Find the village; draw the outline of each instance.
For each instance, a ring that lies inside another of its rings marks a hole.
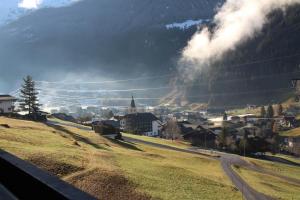
[[[17,98],[9,95],[0,95],[0,114],[10,117],[25,118],[42,121],[46,121],[48,117],[55,117],[59,119],[89,126],[98,133],[105,136],[117,139],[122,139],[122,133],[126,133],[166,139],[174,141],[186,141],[197,147],[204,149],[224,151],[239,154],[245,154],[253,156],[261,156],[268,152],[275,154],[282,153],[296,156],[300,156],[300,135],[287,133],[298,131],[300,124],[299,117],[299,108],[295,105],[284,108],[281,104],[276,105],[262,106],[249,105],[242,114],[236,114],[231,110],[227,110],[220,108],[212,108],[196,111],[172,110],[165,106],[153,107],[138,107],[133,96],[127,109],[89,107],[85,108],[78,107],[62,108],[59,110],[51,110],[51,114],[40,110],[34,113],[30,113],[24,117],[24,115],[20,115],[20,105]]]

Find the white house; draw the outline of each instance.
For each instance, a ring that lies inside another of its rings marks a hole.
[[[16,98],[9,95],[0,95],[0,114],[12,113],[14,109],[14,104],[16,100],[17,102],[17,99]]]
[[[152,121],[152,132],[148,133],[148,136],[155,137],[159,136],[160,132],[162,128],[162,122],[159,120],[154,120],[156,121]]]

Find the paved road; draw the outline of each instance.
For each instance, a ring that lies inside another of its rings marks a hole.
[[[248,164],[247,162],[243,160],[240,156],[223,153],[222,154],[220,159],[223,170],[226,174],[231,180],[236,187],[241,191],[244,197],[248,200],[268,200],[272,199],[272,198],[263,194],[258,192],[248,185],[232,168],[233,165],[242,166],[247,166]]]
[[[220,159],[222,167],[227,176],[228,176],[236,187],[238,189],[242,192],[244,197],[248,200],[271,200],[272,198],[265,195],[256,191],[247,184],[232,168],[232,165],[248,165],[248,163],[240,158],[240,156],[228,154],[226,153],[218,152],[220,156],[220,158],[214,157],[216,159]],[[123,136],[124,140],[129,142],[138,143],[149,145],[154,147],[166,149],[171,150],[188,153],[206,155],[206,157],[208,152],[209,151],[196,148],[184,149],[182,149],[165,145],[150,142]]]

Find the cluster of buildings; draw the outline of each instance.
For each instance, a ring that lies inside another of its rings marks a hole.
[[[175,140],[183,140],[191,142],[192,144],[206,148],[218,148],[217,137],[226,129],[228,139],[228,146],[238,146],[238,142],[246,137],[253,141],[263,142],[270,149],[274,143],[279,131],[293,128],[297,126],[295,117],[291,115],[287,115],[276,117],[272,119],[266,119],[251,114],[234,116],[226,116],[225,120],[223,116],[225,111],[221,109],[211,109],[204,112],[190,112],[186,111],[178,112],[168,112],[164,109],[161,111],[156,110],[157,114],[153,111],[149,112],[142,112],[137,109],[133,96],[130,105],[126,114],[124,115],[115,116],[108,120],[103,120],[94,123],[96,124],[109,125],[116,128],[121,131],[129,133],[154,137],[158,137]],[[299,140],[294,138],[281,138],[281,142],[296,149]],[[291,151],[291,152],[296,154],[295,151]]]
[[[248,138],[263,138],[267,141],[272,141],[274,137],[274,133],[299,127],[298,122],[294,115],[288,114],[270,119],[266,119],[252,115],[226,116],[226,119],[223,119],[222,114],[226,110],[216,109],[210,109],[204,112],[189,112],[185,111],[179,112],[169,112],[167,108],[152,109],[151,111],[146,109],[142,110],[138,110],[133,96],[131,102],[126,114],[122,115],[113,115],[108,119],[95,120],[91,122],[94,125],[99,126],[112,127],[118,130],[125,132],[153,137],[160,137],[168,139],[178,139],[190,141],[192,144],[208,148],[216,148],[216,139],[218,136],[226,128],[231,141],[238,141],[245,137],[246,134]],[[296,155],[300,155],[300,137],[284,137],[282,136],[280,141],[285,150]],[[9,95],[0,95],[0,114],[9,114],[15,112],[15,102],[18,100],[14,97]],[[89,108],[87,111],[97,113],[96,109]],[[214,115],[219,117],[211,117],[207,119],[208,114]],[[111,131],[109,128],[101,129]],[[111,113],[105,113],[110,117]],[[104,113],[105,109],[100,111]],[[298,113],[298,110],[294,112]]]
[[[129,109],[128,108],[128,113],[122,116],[115,116],[110,119],[106,120],[93,121],[93,125],[96,126],[105,126],[109,125],[128,133],[139,134],[152,137],[157,137],[160,135],[160,131],[162,126],[162,122],[152,113],[148,112],[138,112],[135,102],[134,98],[132,97],[131,103]]]

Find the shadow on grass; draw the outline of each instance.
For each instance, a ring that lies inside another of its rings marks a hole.
[[[62,126],[58,125],[48,124],[46,122],[46,125],[57,130],[57,131],[65,133],[74,139],[74,140],[79,141],[92,146],[95,148],[104,150],[108,150],[106,148],[98,144],[91,141],[91,140],[80,135],[67,129]]]
[[[109,138],[107,138],[109,141],[122,147],[128,149],[138,151],[144,151],[135,146],[135,144],[131,142],[121,140],[117,140]]]

